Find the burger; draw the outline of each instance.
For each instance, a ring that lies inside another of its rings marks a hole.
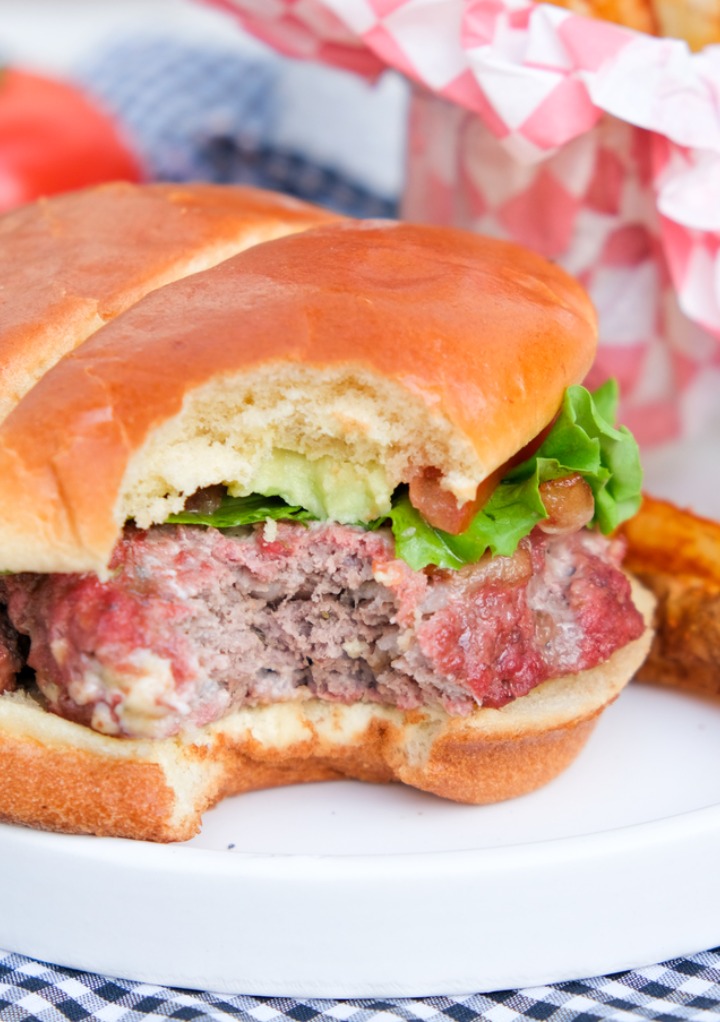
[[[145,295],[45,371],[0,427],[0,679],[0,761],[3,766],[0,818],[41,828],[162,841],[185,840],[198,830],[203,812],[221,798],[258,788],[343,777],[375,782],[397,780],[441,797],[478,805],[518,796],[551,780],[576,757],[598,717],[640,667],[650,642],[651,598],[622,571],[623,544],[613,532],[640,504],[637,445],[614,421],[616,392],[611,382],[592,393],[581,386],[594,357],[597,322],[580,284],[534,253],[458,230],[383,221],[338,220],[259,244]]]

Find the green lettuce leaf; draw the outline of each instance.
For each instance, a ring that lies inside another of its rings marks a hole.
[[[256,494],[239,497],[225,496],[217,509],[210,513],[187,511],[169,515],[167,522],[173,524],[188,524],[213,526],[219,529],[251,525],[268,519],[281,520],[290,520],[304,522],[315,520],[315,516],[301,507],[288,505],[280,497],[268,497]]]
[[[538,492],[534,500],[532,490],[516,484],[500,485],[495,491],[485,508],[475,516],[468,529],[459,535],[452,535],[429,524],[411,504],[407,492],[400,493],[393,502],[393,507],[382,523],[389,521],[394,535],[397,555],[416,571],[430,564],[445,568],[459,568],[478,561],[488,549],[495,553],[511,556],[519,543],[546,514]]]
[[[595,514],[592,523],[606,534],[636,513],[641,503],[642,472],[638,447],[631,433],[624,427],[614,427],[619,396],[616,380],[609,380],[592,394],[581,386],[570,387],[566,392],[560,413],[551,431],[535,455],[512,471],[507,478],[512,481],[537,477],[538,483],[574,472],[582,474],[592,490],[595,500]]]
[[[428,565],[456,569],[479,560],[487,550],[494,555],[512,556],[519,542],[547,515],[540,496],[540,483],[576,472],[581,474],[591,487],[595,501],[594,525],[607,534],[638,510],[641,499],[642,474],[637,444],[627,429],[614,425],[618,400],[617,383],[611,379],[592,394],[580,385],[567,389],[560,412],[547,437],[533,456],[511,470],[497,487],[484,507],[476,514],[466,532],[454,536],[430,525],[411,504],[405,487],[396,492],[390,513],[362,526],[372,530],[389,523],[395,539],[397,555],[416,571]],[[315,520],[314,515],[300,507],[287,505],[281,498],[252,495],[245,497],[225,497],[217,510],[209,515],[188,511],[169,516],[170,523],[198,524],[226,528],[253,524],[271,518],[305,522]]]
[[[466,531],[455,537],[428,524],[410,504],[406,493],[396,500],[388,516],[395,539],[397,554],[416,571],[431,564],[445,568],[457,568],[477,561],[487,550],[494,555],[511,555],[519,543],[547,514],[542,503],[539,487],[542,482],[577,472],[583,476],[591,488],[595,499],[595,513],[591,523],[607,534],[638,510],[641,499],[642,474],[637,444],[627,429],[614,427],[618,398],[617,384],[612,379],[592,394],[580,385],[568,388],[559,414],[550,432],[533,456],[510,471],[497,487],[484,508],[477,513]]]

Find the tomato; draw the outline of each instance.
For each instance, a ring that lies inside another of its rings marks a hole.
[[[0,211],[4,211],[40,197],[109,180],[139,181],[142,176],[139,160],[122,138],[117,126],[109,115],[95,105],[91,98],[71,84],[13,68],[0,70]]]
[[[459,506],[453,494],[441,487],[442,473],[436,467],[426,467],[415,474],[409,481],[409,496],[411,504],[432,526],[453,535],[458,535],[467,529],[476,513],[483,508],[502,479],[511,469],[531,457],[539,448],[557,420],[557,414],[544,429],[515,455],[484,479],[479,485],[474,499]]]
[[[474,516],[488,500],[501,477],[504,465],[480,484],[474,500],[459,505],[455,497],[441,486],[442,474],[437,468],[427,467],[414,475],[409,482],[409,496],[411,504],[418,510],[429,524],[450,534],[457,535],[465,531],[469,526]]]

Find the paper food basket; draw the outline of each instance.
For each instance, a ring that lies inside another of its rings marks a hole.
[[[390,66],[412,81],[403,218],[459,226],[524,243],[563,265],[585,284],[600,314],[600,348],[590,384],[613,375],[620,381],[623,419],[645,447],[720,431],[720,47],[711,46],[692,54],[684,41],[654,37],[531,0],[272,0],[210,0],[236,16],[246,29],[282,53],[329,63],[372,77]]]

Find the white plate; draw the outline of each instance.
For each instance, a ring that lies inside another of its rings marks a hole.
[[[575,766],[545,789],[515,802],[481,808],[454,805],[398,786],[378,787],[342,782],[252,794],[228,801],[208,814],[202,836],[178,847],[50,835],[7,826],[0,829],[0,946],[46,961],[149,982],[227,992],[326,997],[450,994],[532,985],[614,971],[720,945],[720,804],[720,704],[637,684],[607,712]]]
[[[415,996],[511,988],[609,973],[720,945],[720,703],[635,684],[608,710],[578,761],[547,788],[517,801],[481,808],[454,805],[402,787],[336,783],[257,793],[227,801],[206,815],[202,836],[180,846],[42,834],[16,827],[0,826],[0,947],[61,965],[153,983],[228,992],[306,997]],[[695,505],[706,514],[715,512],[709,491]],[[683,480],[685,504],[694,496]],[[703,481],[711,474],[695,472],[691,478]]]

